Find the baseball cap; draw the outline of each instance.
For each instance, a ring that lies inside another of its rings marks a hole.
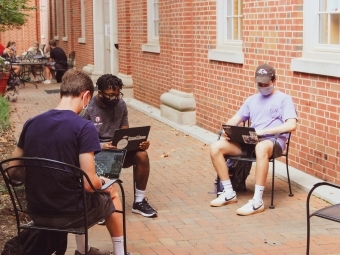
[[[255,81],[256,83],[260,82],[261,83],[268,84],[275,76],[275,69],[271,66],[267,64],[263,64],[258,66],[255,72]]]

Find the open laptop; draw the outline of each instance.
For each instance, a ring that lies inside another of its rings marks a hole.
[[[117,147],[119,149],[125,149],[128,151],[134,151],[139,150],[139,147],[140,143],[147,140],[151,126],[142,126],[140,127],[135,127],[124,129],[117,129],[114,134],[113,137],[112,141],[112,145]]]
[[[257,144],[259,140],[257,135],[255,129],[251,127],[237,126],[223,124],[222,127],[230,139],[231,142],[243,143],[248,144]]]
[[[94,155],[95,162],[96,172],[99,176],[103,176],[111,179],[115,179],[119,178],[123,165],[126,154],[126,150],[118,149],[114,149],[110,150],[106,149],[103,149],[102,151]]]

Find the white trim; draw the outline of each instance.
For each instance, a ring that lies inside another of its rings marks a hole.
[[[59,36],[54,36],[54,38],[53,36],[54,40],[59,40]]]
[[[86,22],[85,13],[85,3],[84,1],[86,0],[80,0],[81,14],[81,36],[82,37],[78,38],[78,43],[86,43],[85,34],[85,26],[86,28],[85,20]]]
[[[321,0],[317,0],[309,1],[305,0],[303,7],[303,46],[302,57],[298,58],[292,59],[291,64],[291,70],[293,71],[338,77],[340,77],[339,71],[340,61],[340,45],[336,46],[331,45],[319,44],[319,1]]]
[[[208,59],[211,60],[226,62],[241,64],[245,63],[244,62],[244,54],[243,52],[231,51],[227,51],[216,49],[217,50],[212,50],[208,51]]]
[[[78,43],[81,43],[85,44],[86,42],[86,38],[78,38]]]
[[[64,37],[62,37],[62,41],[68,41],[68,37],[66,36]]]
[[[227,34],[226,23],[225,19],[227,11],[227,0],[217,0],[216,3],[216,40],[217,38],[216,49],[208,50],[208,59],[211,60],[234,63],[243,64],[244,62],[243,41],[236,38],[235,40],[231,40],[227,38]],[[239,11],[243,10],[242,9],[242,1],[239,2]],[[242,39],[242,34],[237,35]]]
[[[156,53],[160,53],[160,45],[158,44],[142,44],[142,51]]]
[[[155,9],[155,5],[154,0],[147,0],[147,43],[142,45],[142,51],[157,53],[160,53],[159,38],[159,36],[154,34],[155,28],[155,15],[154,17]],[[157,11],[158,15],[159,16],[159,8]],[[158,18],[158,27],[159,25],[159,17]],[[159,0],[158,2],[158,8],[159,6]],[[158,34],[159,32],[159,26],[158,28]]]
[[[67,16],[68,12],[67,3],[68,5],[68,0],[64,0],[64,37],[62,39],[63,41],[67,41],[68,33],[68,18]],[[66,38],[66,40],[63,39]]]

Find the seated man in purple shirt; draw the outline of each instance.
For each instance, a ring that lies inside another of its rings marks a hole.
[[[297,114],[291,97],[274,87],[276,79],[274,67],[264,64],[257,67],[255,74],[255,81],[259,91],[260,92],[247,98],[239,110],[226,124],[233,125],[237,125],[244,121],[250,120],[251,127],[255,128],[257,135],[262,137],[256,145],[239,144],[231,142],[228,136],[223,132],[220,139],[211,145],[210,152],[212,162],[224,188],[217,198],[211,201],[211,206],[221,206],[237,202],[236,192],[234,191],[229,178],[228,169],[223,155],[239,156],[245,150],[247,146],[254,146],[256,156],[255,179],[255,190],[253,198],[246,204],[237,210],[237,215],[249,215],[265,211],[262,199],[265,183],[267,178],[269,163],[269,159],[272,155],[279,156],[285,148],[285,144],[287,137],[284,135],[280,135],[274,148],[274,141],[271,135],[279,133],[295,131],[297,123]]]
[[[125,102],[122,98],[123,94],[121,92],[123,84],[119,78],[111,74],[104,74],[97,81],[98,93],[90,102],[83,116],[85,118],[92,121],[97,129],[102,149],[111,149],[115,148],[111,143],[115,130],[129,127],[127,106]],[[135,200],[132,207],[132,212],[140,214],[145,217],[157,217],[157,212],[148,202],[147,198],[145,198],[145,193],[150,171],[150,165],[147,150],[149,147],[149,141],[141,142],[138,151],[131,151],[127,152],[123,167],[126,168],[135,165],[134,169],[135,183]]]

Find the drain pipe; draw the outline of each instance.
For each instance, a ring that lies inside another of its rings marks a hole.
[[[119,71],[119,67],[118,40],[118,15],[117,0],[112,0],[109,2],[110,6],[110,24],[112,36],[111,34],[110,39],[110,53],[111,69],[111,73],[115,75],[117,75]]]

